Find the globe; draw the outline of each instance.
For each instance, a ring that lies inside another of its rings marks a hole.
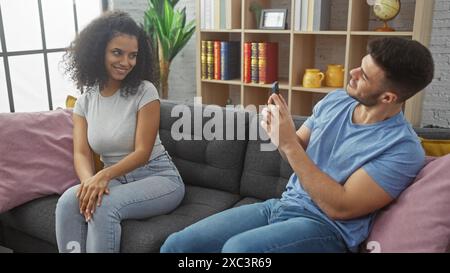
[[[375,30],[380,31],[395,31],[394,29],[388,26],[387,21],[389,21],[393,19],[399,14],[401,6],[400,0],[368,0],[369,5],[373,5],[373,9],[375,16],[379,19],[384,22],[384,26],[377,29]]]

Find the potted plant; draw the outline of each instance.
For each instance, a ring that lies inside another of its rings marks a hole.
[[[186,24],[186,8],[184,8],[180,11],[175,9],[175,6],[180,0],[148,0],[148,8],[145,12],[144,23],[144,28],[145,30],[153,40],[153,47],[158,49],[161,88],[160,89],[162,99],[167,99],[168,95],[168,81],[171,62],[191,38],[195,31],[195,19]]]

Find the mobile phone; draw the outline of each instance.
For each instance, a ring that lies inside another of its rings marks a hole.
[[[275,81],[272,86],[272,94],[276,94],[279,95],[279,85],[278,81]]]

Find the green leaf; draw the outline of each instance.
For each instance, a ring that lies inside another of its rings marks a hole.
[[[181,16],[182,20],[181,25],[184,29],[186,22],[186,7],[184,7],[181,12]]]
[[[172,56],[173,57],[169,60],[172,61],[172,59],[176,57],[176,56],[181,50],[189,41],[192,36],[195,32],[195,27],[193,27],[193,28],[185,32],[184,33],[183,37],[179,40],[179,42],[176,47],[174,47]]]
[[[166,34],[169,34],[172,27],[173,20],[174,16],[174,12],[173,7],[169,4],[168,0],[164,0],[164,29]]]
[[[186,27],[186,10],[185,6],[181,11],[176,11],[174,7],[180,0],[148,0],[148,8],[144,14],[144,24],[146,32],[153,37],[154,41],[159,41],[165,62],[171,62],[191,38],[195,31],[195,20],[191,20]]]

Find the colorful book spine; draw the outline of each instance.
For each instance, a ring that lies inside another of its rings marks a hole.
[[[245,44],[244,42],[244,83],[250,83],[251,81],[251,56],[252,52],[251,48],[251,44],[250,42],[246,42]]]
[[[212,29],[220,29],[220,24],[221,18],[220,20],[221,14],[221,5],[220,0],[213,0],[214,4],[214,28]]]
[[[207,79],[207,41],[201,41],[201,78],[203,79]]]
[[[313,31],[314,13],[315,0],[308,0],[308,8],[307,31]]]
[[[214,79],[216,80],[220,80],[222,79],[221,74],[221,41],[214,41]]]
[[[266,71],[267,57],[266,53],[267,43],[261,42],[263,43],[258,43],[258,61],[259,83],[263,84],[267,83],[266,80]]]
[[[221,67],[221,79],[224,80],[229,80],[230,77],[229,72],[229,56],[228,58],[229,52],[229,43],[227,42],[222,42],[221,45],[221,60],[222,58]]]
[[[240,42],[222,42],[221,47],[221,61],[222,65],[221,68],[222,80],[229,80],[233,79],[240,78]]]
[[[241,65],[240,56],[240,42],[230,42],[230,53],[229,58],[230,78],[233,79],[239,79],[240,77],[240,69]]]
[[[271,84],[276,81],[278,81],[278,43],[266,43],[265,51],[266,55],[265,80],[266,85],[267,84]]]
[[[309,4],[309,0],[302,0],[301,3],[301,20],[300,31],[307,31],[308,27],[308,22]]]
[[[302,0],[295,0],[295,8],[294,13],[295,11],[294,20],[294,30],[296,31],[300,31],[301,29],[301,14]]]
[[[211,80],[214,79],[214,41],[207,41],[207,79]]]
[[[231,2],[228,0],[220,0],[220,29],[226,29],[227,19],[227,2]]]
[[[253,43],[255,42],[251,43],[251,82],[254,83],[259,83],[259,77],[258,66],[259,62],[258,57],[258,43]]]

